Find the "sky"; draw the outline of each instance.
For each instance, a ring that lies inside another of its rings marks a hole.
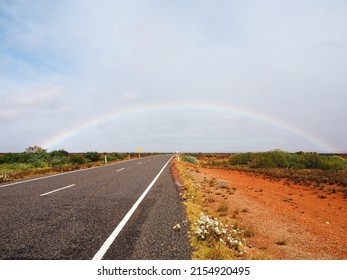
[[[136,151],[139,147],[144,152],[230,152],[263,151],[278,149],[289,151],[347,152],[347,16],[347,2],[343,0],[324,1],[320,0],[247,1],[225,0],[179,0],[175,1],[143,0],[116,1],[106,0],[59,0],[55,1],[33,0],[0,0],[0,152],[22,152],[29,146],[40,146],[49,150],[64,149],[70,152],[96,151],[103,152],[119,152]]]

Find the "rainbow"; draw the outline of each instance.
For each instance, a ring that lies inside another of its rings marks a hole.
[[[162,110],[166,111],[171,110],[201,110],[209,112],[215,112],[233,115],[253,120],[257,122],[263,123],[292,134],[302,139],[315,146],[314,148],[327,152],[338,152],[335,147],[319,138],[311,133],[295,125],[273,117],[266,115],[262,113],[249,110],[231,105],[226,105],[215,103],[184,101],[185,102],[161,103],[154,103],[117,110],[85,120],[78,125],[61,131],[49,138],[43,141],[40,146],[49,149],[56,147],[61,143],[78,134],[89,129],[94,126],[99,124],[120,118],[129,117],[136,115],[145,114],[150,112]]]

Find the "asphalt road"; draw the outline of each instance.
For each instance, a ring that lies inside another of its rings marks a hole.
[[[105,242],[118,226],[124,222],[124,227],[103,253],[102,259],[190,259],[191,253],[187,235],[186,228],[182,223],[185,219],[183,207],[179,200],[177,188],[172,179],[169,165],[163,168],[172,155],[165,155],[129,161],[81,171],[66,173],[57,176],[45,177],[35,180],[26,180],[18,184],[0,184],[0,259],[92,259],[103,246]],[[162,169],[162,173],[127,221],[123,219]],[[182,230],[176,231],[172,229],[176,223],[180,223]]]

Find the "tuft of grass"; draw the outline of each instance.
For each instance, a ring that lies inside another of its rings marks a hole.
[[[255,231],[253,227],[249,226],[245,226],[241,228],[243,228],[243,235],[245,238],[249,238],[254,236],[255,235]]]
[[[218,181],[217,179],[216,186],[223,189],[228,189],[230,188],[229,185],[228,181],[223,180],[219,179]]]
[[[221,203],[217,209],[217,213],[218,212],[225,216],[229,209],[229,207],[226,203],[222,203],[222,205]]]
[[[232,214],[231,218],[234,219],[236,218],[239,213],[239,208],[235,208]]]
[[[208,181],[209,187],[212,187],[210,188],[215,187],[216,181],[216,180],[217,179],[213,178]]]

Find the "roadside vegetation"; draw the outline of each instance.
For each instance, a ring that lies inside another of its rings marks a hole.
[[[288,187],[289,192],[292,185],[296,184],[307,187],[318,189],[331,194],[342,192],[347,198],[347,159],[345,155],[327,155],[315,153],[290,153],[278,150],[259,153],[222,154],[186,154],[180,156],[180,162],[176,158],[173,162],[174,169],[178,170],[180,190],[180,196],[185,206],[187,218],[189,222],[189,236],[191,245],[193,249],[193,259],[206,260],[231,259],[271,259],[272,255],[262,247],[251,246],[253,241],[258,238],[257,233],[258,228],[253,225],[245,224],[245,218],[251,214],[248,206],[241,206],[235,202],[235,195],[238,196],[238,186],[223,178],[214,177],[208,172],[203,168],[234,170],[241,172],[251,172],[270,181],[279,181]],[[287,240],[279,238],[274,242],[278,246],[284,246],[288,244]],[[260,185],[256,190],[262,198],[264,190]],[[329,197],[319,192],[318,198],[323,199]]]
[[[275,180],[286,180],[288,185],[292,183],[315,187],[333,194],[338,191],[343,192],[347,198],[347,161],[343,155],[323,155],[316,153],[305,153],[303,152],[293,153],[277,150],[272,151],[259,153],[243,153],[228,155],[225,154],[213,157],[209,157],[205,155],[197,155],[202,167],[209,168],[217,168],[237,170],[262,174],[265,178]]]
[[[213,179],[208,181],[206,178],[197,179],[194,173],[199,173],[198,168],[197,159],[192,156],[188,157],[182,157],[181,162],[174,162],[178,171],[180,180],[182,181],[182,186],[179,194],[185,206],[187,216],[190,226],[189,236],[191,245],[193,249],[193,259],[206,260],[241,259],[253,258],[246,253],[246,238],[253,235],[252,230],[240,224],[237,218],[237,214],[230,206],[223,202],[218,202],[213,198],[212,191],[215,191],[215,195],[222,197],[235,193],[235,188],[230,187],[227,181]]]
[[[196,164],[194,163],[199,163],[198,159],[196,157],[189,155],[184,155],[182,158],[182,160],[186,162],[192,163]]]
[[[22,178],[30,177],[52,173],[69,171],[101,165],[105,164],[105,156],[108,163],[124,160],[130,158],[138,158],[138,153],[101,153],[94,151],[90,151],[83,153],[70,153],[67,151],[62,149],[49,152],[42,148],[37,146],[33,146],[25,149],[25,151],[21,153],[4,153],[0,154],[0,183]],[[142,156],[147,156],[151,154],[142,154]]]

